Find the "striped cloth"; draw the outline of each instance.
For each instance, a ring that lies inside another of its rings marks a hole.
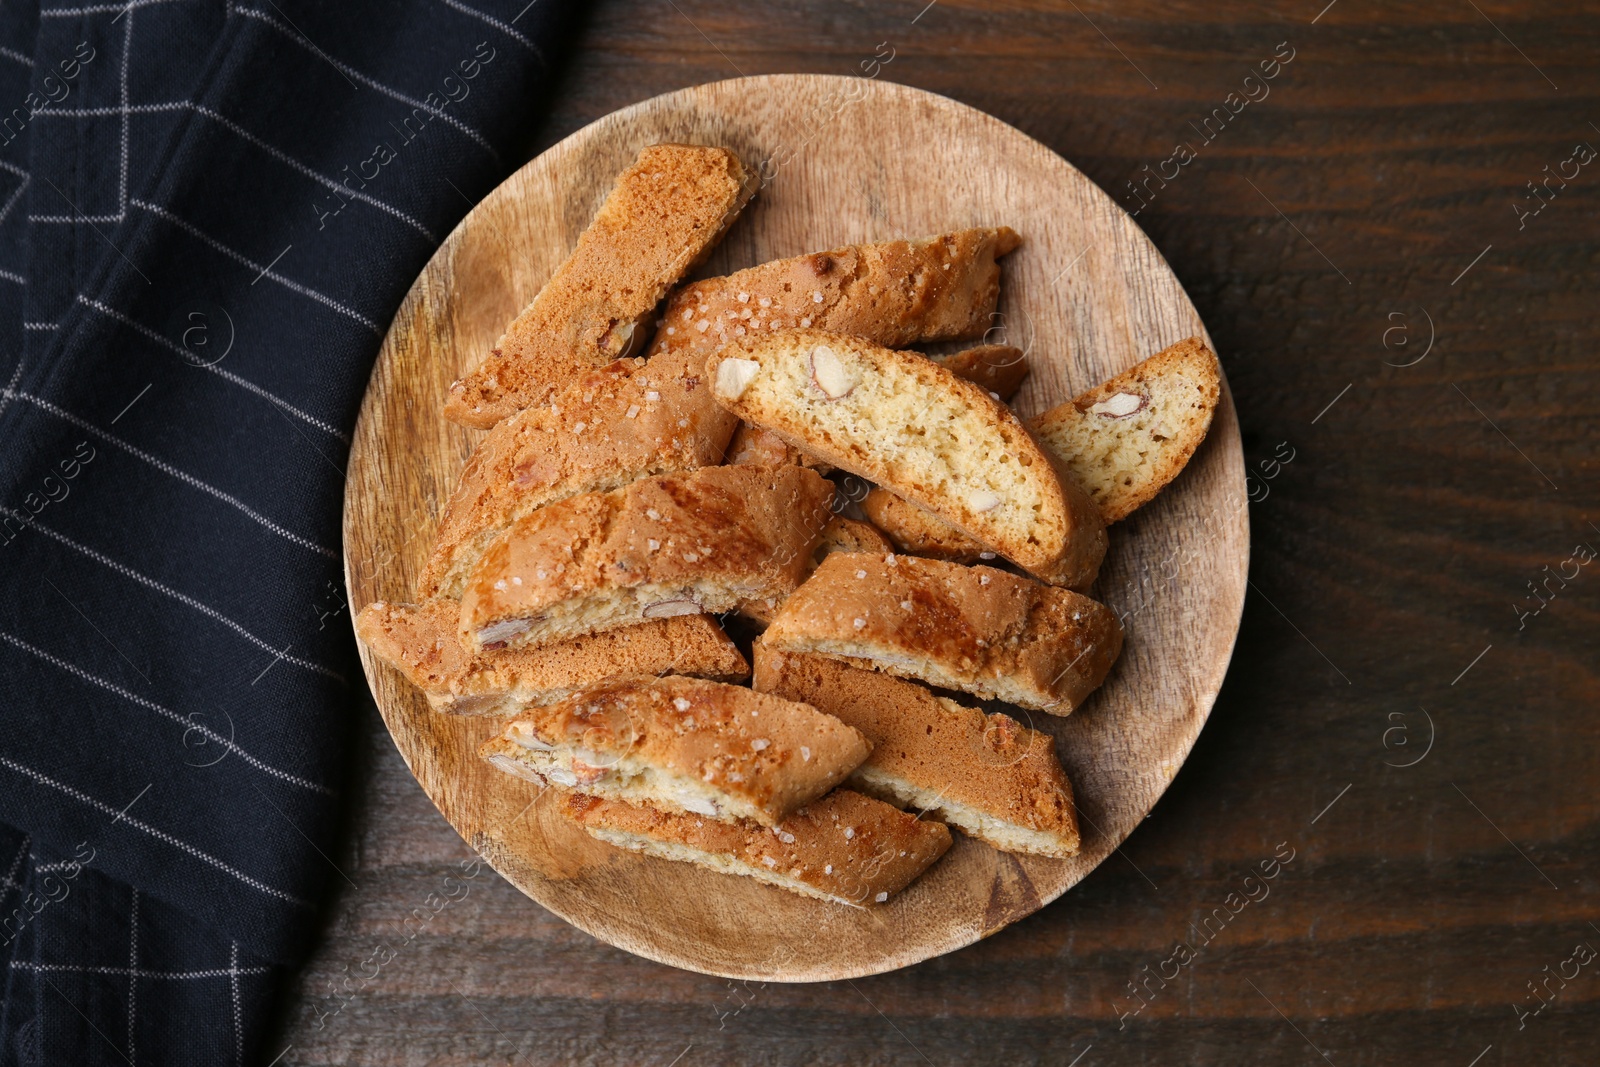
[[[320,902],[340,876],[332,862],[353,710],[364,696],[342,592],[339,523],[347,445],[373,356],[406,288],[454,222],[516,163],[567,15],[560,0],[123,0],[74,6],[0,5],[0,672],[6,691],[0,742],[0,954],[0,1064],[271,1063],[273,1003],[309,947]]]

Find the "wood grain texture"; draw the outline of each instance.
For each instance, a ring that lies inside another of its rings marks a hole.
[[[1013,403],[1025,417],[1063,401],[1203,327],[1176,280],[1145,237],[1103,193],[1057,155],[994,119],[944,98],[881,81],[804,75],[738,79],[669,94],[607,116],[538,156],[482,201],[445,241],[405,300],[384,344],[355,434],[346,493],[345,548],[352,611],[375,599],[405,599],[432,538],[435,501],[451,490],[476,435],[434,419],[449,383],[477,361],[569,252],[615,177],[646,145],[672,141],[726,145],[751,161],[768,160],[767,183],[702,272],[714,274],[841,244],[917,236],[974,225],[1011,225],[1025,242],[1007,261],[996,335],[1004,333],[1029,352],[1033,372]],[[1055,899],[1106,858],[1153,806],[1193,745],[1220,687],[1244,600],[1248,542],[1243,463],[1232,406],[1225,396],[1207,442],[1181,480],[1134,521],[1117,526],[1096,593],[1129,618],[1124,656],[1105,686],[1070,718],[1014,713],[1055,736],[1084,822],[1084,850],[1071,861],[1009,857],[964,837],[931,871],[885,906],[850,910],[680,864],[623,852],[592,839],[559,816],[558,797],[484,764],[476,751],[495,723],[438,714],[395,671],[366,656],[368,679],[407,765],[465,840],[530,897],[603,940],[664,963],[745,980],[811,981],[859,977],[916,963],[987,936]]]
[[[350,878],[263,1065],[291,1045],[281,1064],[1049,1064],[1053,1065],[1323,1065],[1311,1042],[1341,1067],[1583,1065],[1600,1042],[1600,985],[1590,969],[1521,1030],[1511,1005],[1532,1003],[1526,987],[1599,926],[1600,834],[1593,785],[1600,773],[1600,680],[1594,667],[1600,581],[1589,567],[1521,631],[1510,606],[1600,524],[1599,376],[1600,184],[1586,172],[1521,231],[1511,205],[1600,120],[1593,4],[1426,0],[1401,6],[1312,3],[966,1],[893,3],[601,0],[577,46],[534,148],[541,150],[600,116],[662,92],[744,73],[852,73],[886,40],[897,52],[879,76],[956,97],[1037,137],[1134,210],[1124,183],[1159,165],[1187,130],[1285,39],[1298,51],[1288,69],[1137,216],[1198,306],[1227,368],[1252,472],[1286,440],[1297,454],[1251,505],[1252,583],[1233,664],[1206,729],[1164,798],[1119,852],[1056,903],[968,948],[902,971],[846,982],[770,986],[712,978],[640,960],[543,913],[490,871],[426,924],[415,917],[470,853],[408,773],[375,710],[366,714],[365,789],[347,850],[332,857]],[[1282,840],[1299,851],[1282,875],[1141,1010],[1131,989]],[[1432,353],[1413,366],[1427,336],[1425,309],[1439,328]],[[1430,755],[1409,769],[1429,735],[1423,707],[1438,727]],[[367,981],[374,952],[393,957]]]

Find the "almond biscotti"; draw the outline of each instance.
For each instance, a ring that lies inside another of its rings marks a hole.
[[[742,601],[786,596],[797,586],[811,561],[811,550],[831,516],[832,484],[806,467],[712,466],[691,472],[647,478],[610,492],[584,494],[551,504],[515,522],[485,551],[466,584],[461,604],[460,635],[464,648],[474,652],[539,646],[653,618],[733,610]]]
[[[1220,394],[1220,372],[1215,354],[1197,338],[1190,337],[1154,355],[1098,387],[1037,417],[1031,424],[1041,443],[1070,469],[1097,504],[1106,523],[1118,522],[1153,498],[1181,472],[1208,431]]]
[[[1044,449],[1091,498],[1106,524],[1117,522],[1150,501],[1181,472],[1207,432],[1220,394],[1220,372],[1215,355],[1200,341],[1192,337],[1150,357],[1126,372],[1033,420],[1031,428]],[[881,489],[874,489],[862,503],[862,512],[902,550],[935,558],[966,561],[982,558],[983,546],[935,515]]]
[[[777,651],[758,639],[754,651],[754,689],[810,704],[861,731],[872,745],[871,756],[852,773],[850,784],[867,793],[936,817],[1001,850],[1064,858],[1077,854],[1080,842],[1071,786],[1057,758],[1053,737],[1021,725],[1005,714],[990,714],[935,695],[918,684],[825,657]]]
[[[952,340],[979,337],[989,328],[999,293],[1000,270],[996,260],[1016,248],[1021,239],[1007,227],[962,230],[917,240],[901,240],[851,246],[770,262],[725,276],[706,279],[681,288],[668,301],[649,351],[650,358],[685,349],[704,356],[739,338],[789,329],[813,328],[848,334],[893,347],[924,341]]]
[[[444,411],[445,417],[464,425],[486,429],[519,410],[545,401],[576,372],[626,356],[644,338],[634,333],[675,283],[709,253],[756,189],[754,177],[733,152],[716,147],[666,144],[647,147],[622,175],[571,254],[530,304],[512,323],[486,359],[450,388]]]
[[[1104,680],[1121,651],[1123,631],[1114,612],[1089,598],[990,567],[972,567],[903,555],[876,556],[864,554],[831,554],[805,583],[786,599],[761,640],[774,650],[830,655],[857,665],[1058,715],[1067,715]]]
[[[594,795],[717,819],[747,819],[772,827],[794,810],[823,796],[865,759],[870,747],[859,732],[812,707],[741,687],[683,677],[613,679],[553,704],[527,709],[481,747],[480,755],[509,773]]]
[[[547,504],[582,493],[614,489],[642,477],[720,463],[738,420],[714,402],[702,361],[691,361],[681,352],[650,360],[624,360],[585,373],[546,404],[529,408],[501,421],[473,452],[441,517],[435,547],[418,581],[417,599],[439,596],[460,597],[472,567],[495,538],[513,523]]]
[[[1026,358],[1020,350],[1008,345],[982,345],[944,357],[931,357],[957,376],[976,383],[1001,401],[1010,401],[1029,371]],[[831,466],[804,453],[770,431],[745,423],[740,423],[727,450],[727,463],[773,463],[796,462],[813,467],[826,475]]]
[[[764,883],[837,904],[862,906],[885,902],[906,887],[946,852],[952,843],[949,831],[940,823],[921,820],[886,803],[846,790],[837,790],[792,814],[774,828],[749,822],[725,823],[582,794],[563,796],[563,813],[593,836],[615,846],[666,859],[691,863],[723,873],[747,876]]]
[[[843,335],[800,330],[740,339],[707,360],[717,400],[747,422],[767,428],[808,453],[880,485],[929,510],[1044,581],[1075,588],[1092,584],[1108,544],[1098,510],[1073,480],[1061,474],[1012,412],[980,388],[916,353],[896,351]]]
[[[726,682],[743,682],[750,668],[736,646],[710,616],[702,615],[675,616],[589,635],[537,649],[471,655],[462,649],[457,632],[460,603],[442,598],[415,605],[376,602],[365,606],[355,619],[356,632],[369,651],[402,672],[409,682],[421,689],[435,710],[460,715],[509,716],[527,706],[555,702],[586,686],[619,676],[682,674]]]

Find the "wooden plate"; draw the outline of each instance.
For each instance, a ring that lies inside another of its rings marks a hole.
[[[661,142],[718,143],[765,165],[770,180],[702,272],[706,276],[846,243],[918,236],[961,227],[1008,224],[1026,240],[1006,261],[996,334],[1028,349],[1034,372],[1014,403],[1024,417],[1049,408],[1185,336],[1205,334],[1199,317],[1160,254],[1106,194],[1050,150],[994,118],[937,95],[868,79],[794,75],[736,79],[664,95],[606,116],[535,158],[476,206],[438,250],[405,299],[382,347],[362,409],[350,459],[344,521],[347,585],[353,611],[376,599],[406,601],[435,532],[435,517],[480,433],[451,425],[439,415],[449,383],[479,360],[572,248],[618,174],[644,145]],[[488,767],[474,753],[496,723],[436,714],[397,673],[362,654],[368,680],[399,750],[428,795],[468,842],[510,881],[547,908],[609,944],[676,966],[729,977],[790,981],[841,979],[898,968],[965,946],[1042,907],[1095,869],[1152,808],[1189,752],[1221,686],[1243,608],[1248,552],[1245,473],[1235,412],[1226,388],[1208,439],[1179,480],[1151,505],[1111,530],[1111,550],[1095,594],[1128,616],[1126,650],[1104,688],[1071,718],[1018,715],[1054,735],[1080,804],[1085,846],[1071,862],[1011,856],[962,837],[942,861],[889,905],[862,910],[824,904],[752,882],[610,848],[566,824],[533,786]]]

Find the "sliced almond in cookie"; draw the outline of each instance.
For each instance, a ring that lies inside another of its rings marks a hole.
[[[755,191],[754,176],[731,151],[715,147],[664,144],[647,147],[622,175],[573,251],[531,303],[509,326],[487,359],[451,386],[444,412],[454,422],[485,429],[524,408],[544,402],[577,372],[609,362],[643,346],[642,328],[670,287],[707,255]]]
[[[1042,580],[1074,587],[1091,584],[1107,547],[1100,514],[1070,479],[1064,480],[1015,415],[977,386],[916,353],[891,350],[847,336],[800,329],[731,343],[707,361],[717,400],[747,422],[769,429],[805,452],[876,483],[929,510]]]
[[[694,614],[649,621],[530,650],[468,654],[462,647],[456,630],[461,606],[455,600],[435,599],[419,605],[372,603],[355,617],[356,632],[369,651],[402,672],[411,683],[422,690],[435,711],[465,715],[508,716],[528,706],[555,702],[580,688],[618,676],[679,674],[737,683],[748,678],[750,668],[734,644],[710,616]]]
[[[1064,858],[1077,854],[1080,842],[1072,789],[1056,755],[1054,739],[1003,714],[989,714],[936,695],[916,683],[821,656],[781,652],[758,640],[754,649],[754,689],[810,704],[861,731],[873,747],[870,757],[851,774],[852,787],[940,819],[1001,850]]]
[[[806,467],[714,466],[685,473],[647,478],[610,492],[584,494],[546,506],[514,523],[485,551],[466,584],[461,604],[460,634],[464,647],[476,652],[539,646],[650,619],[734,610],[742,601],[784,597],[797,586],[811,561],[811,550],[831,518],[832,485]]]
[[[483,757],[510,773],[586,793],[717,819],[748,819],[770,827],[801,806],[821,798],[866,758],[870,747],[858,731],[807,705],[736,686],[690,678],[637,676],[598,684],[553,704],[527,709],[480,749]]]
[[[1208,431],[1220,394],[1220,371],[1215,354],[1197,338],[1189,338],[1165,349],[1096,388],[1033,419],[1032,426],[1042,445],[1060,459],[1094,500],[1107,523],[1119,521],[1152,499],[1181,472]]]
[[[951,833],[940,823],[921,819],[882,802],[842,788],[796,811],[772,828],[749,821],[730,824],[577,793],[563,797],[563,813],[594,837],[618,847],[674,861],[687,862],[727,874],[747,876],[764,883],[837,904],[862,907],[883,903],[907,886],[945,853],[951,845]]]
[[[1008,345],[983,345],[943,357],[930,357],[957,376],[976,383],[1001,401],[1009,401],[1028,373],[1027,359],[1020,350]],[[827,474],[831,469],[831,465],[806,454],[770,431],[741,422],[727,450],[728,463],[802,463]],[[742,391],[742,384],[734,381],[729,388]]]
[[[773,650],[834,656],[852,664],[1058,715],[1067,715],[1104,680],[1121,651],[1123,632],[1113,611],[1089,598],[990,567],[962,565],[910,556],[841,553],[829,556],[800,588],[787,598],[761,640]]]

